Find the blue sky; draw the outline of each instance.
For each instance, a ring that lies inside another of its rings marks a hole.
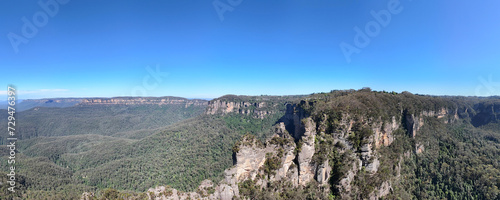
[[[303,94],[341,89],[357,89],[367,86],[375,90],[408,91],[413,93],[439,95],[500,95],[500,1],[425,1],[419,0],[343,1],[293,1],[235,0],[199,1],[189,0],[167,1],[152,0],[144,1],[108,1],[46,0],[36,1],[0,1],[0,88],[13,83],[19,91],[19,98],[145,96],[179,96],[191,98],[214,98],[225,94],[268,95]],[[346,56],[341,44],[350,45],[356,52]],[[370,42],[360,40],[363,34]],[[5,89],[0,89],[0,95],[5,96]],[[372,14],[378,13],[379,22]],[[38,3],[49,5],[46,9]],[[355,32],[356,26],[362,33]]]

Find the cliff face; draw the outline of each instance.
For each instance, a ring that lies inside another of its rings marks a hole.
[[[385,104],[396,105],[392,107],[376,105],[372,102],[365,100],[361,106],[355,102],[330,102],[330,100],[318,101],[308,99],[293,103],[286,102],[284,106],[284,114],[274,127],[274,136],[268,139],[262,145],[254,138],[247,136],[237,143],[234,166],[225,171],[225,178],[216,187],[215,193],[201,198],[204,199],[230,199],[244,195],[248,188],[258,188],[262,190],[273,186],[275,191],[284,191],[276,188],[278,184],[288,183],[294,188],[305,188],[317,184],[318,192],[331,193],[342,199],[358,198],[367,199],[378,199],[388,195],[395,190],[396,185],[402,181],[402,162],[425,152],[428,144],[419,142],[418,137],[430,122],[446,124],[455,123],[460,120],[471,120],[477,124],[483,124],[499,119],[500,104],[468,105],[459,105],[452,101],[448,101],[436,103],[432,100],[415,106],[410,103],[401,107],[402,102],[393,102]],[[257,117],[264,117],[257,112],[273,108],[273,104],[267,102],[233,101],[219,99],[210,102],[205,114],[213,115],[235,113]],[[389,147],[398,139],[407,141],[405,151],[394,156]],[[160,195],[162,199],[176,199],[172,197]],[[369,187],[361,183],[370,183]],[[358,193],[367,193],[363,197]],[[383,111],[376,114],[377,109]]]
[[[295,151],[296,146],[291,137],[282,124],[276,126],[276,134],[271,138],[267,140],[264,144],[253,136],[249,135],[245,136],[236,146],[237,150],[235,153],[235,165],[224,172],[224,178],[219,184],[215,185],[209,180],[203,181],[196,192],[183,193],[176,190],[167,188],[162,186],[154,188],[148,189],[148,196],[152,199],[212,199],[232,200],[235,197],[240,197],[240,184],[246,181],[253,181],[259,187],[266,187],[268,183],[282,180],[294,182],[294,185],[298,185],[298,172],[294,162],[296,152]],[[212,191],[207,193],[207,188]]]
[[[477,127],[480,126],[488,124],[488,123],[493,122],[500,120],[500,102],[495,102],[497,103],[481,104],[475,106],[475,110],[479,110],[479,111],[472,119],[472,124]]]
[[[261,145],[257,139],[250,137],[246,137],[236,145],[238,150],[235,154],[235,166],[225,171],[225,179],[215,186],[214,193],[204,196],[197,192],[177,194],[176,190],[169,196],[163,195],[165,190],[162,186],[150,190],[152,199],[185,199],[190,198],[213,199],[230,199],[241,196],[241,183],[251,181],[259,188],[265,188],[270,184],[276,184],[278,180],[288,182],[295,187],[303,187],[311,182],[315,182],[329,190],[329,181],[332,175],[332,162],[338,162],[325,153],[326,148],[331,150],[334,146],[340,146],[336,151],[344,155],[343,166],[348,169],[338,179],[334,186],[346,199],[351,193],[355,193],[360,189],[353,184],[358,174],[367,173],[373,175],[377,174],[380,164],[380,157],[379,148],[391,145],[395,138],[395,130],[402,130],[402,121],[407,125],[409,137],[415,137],[420,129],[425,123],[425,117],[434,117],[442,120],[446,123],[457,120],[457,112],[451,112],[444,108],[437,110],[429,110],[416,114],[408,114],[402,109],[399,116],[390,116],[390,120],[372,119],[362,116],[355,117],[349,113],[343,113],[335,130],[328,129],[328,115],[321,119],[314,119],[310,116],[297,104],[287,104],[285,114],[275,126],[275,135]],[[238,112],[252,105],[247,102],[236,102],[212,101],[207,109],[207,114],[224,114],[235,112],[246,115],[246,112]],[[392,189],[392,183],[400,177],[394,176],[380,183],[370,195],[369,199],[377,199],[390,193]],[[356,144],[352,136],[361,130],[359,126],[366,127],[369,133],[362,144]],[[415,153],[422,153],[426,146],[422,144],[415,144]],[[329,139],[333,139],[328,146],[321,144]],[[276,166],[270,167],[272,160]],[[262,109],[264,104],[256,105]],[[399,161],[401,163],[404,157],[401,157]]]
[[[228,95],[209,101],[205,114],[212,115],[225,115],[234,113],[235,114],[240,114],[262,119],[270,115],[273,115],[284,111],[287,103],[298,99],[304,96],[243,96]]]
[[[217,99],[212,101],[208,102],[208,107],[205,113],[210,115],[219,114],[223,114],[221,115],[232,113],[236,113],[240,114],[251,115],[257,118],[261,118],[262,120],[265,116],[276,113],[273,108],[274,105],[269,105],[269,102],[264,101],[260,102],[235,102]]]
[[[417,133],[424,124],[424,117],[435,117],[438,119],[444,119],[443,122],[446,123],[450,123],[454,122],[459,119],[458,113],[458,109],[447,109],[443,107],[436,111],[434,110],[425,110],[418,114],[408,114],[407,111],[402,112],[404,113],[406,128],[414,139]]]

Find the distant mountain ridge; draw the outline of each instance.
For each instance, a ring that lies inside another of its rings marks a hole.
[[[80,104],[88,105],[99,104],[123,104],[127,105],[148,104],[160,105],[177,104],[183,104],[190,105],[192,104],[196,106],[204,106],[208,104],[208,100],[196,99],[188,99],[180,97],[164,96],[166,97],[124,97],[102,98],[86,98],[81,100]]]
[[[60,107],[58,108],[70,107],[78,105],[163,105],[182,104],[186,104],[186,107],[190,105],[201,106],[205,106],[208,104],[208,100],[198,99],[188,99],[180,97],[165,96],[163,97],[122,97],[100,98],[55,98],[33,99],[27,99],[23,101],[17,105],[17,111],[23,111],[28,110],[32,108],[39,107]]]

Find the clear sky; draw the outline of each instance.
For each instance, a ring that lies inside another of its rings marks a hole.
[[[191,98],[213,98],[226,94],[269,95],[304,94],[341,89],[359,89],[365,86],[380,90],[438,95],[500,95],[500,0],[471,1],[389,0],[371,1],[325,0],[301,1],[237,0],[197,1],[192,0],[162,1],[156,0],[138,1],[56,0],[11,0],[0,2],[0,75],[0,96],[5,99],[7,84],[14,84],[19,91],[19,98],[140,96],[179,96]]]

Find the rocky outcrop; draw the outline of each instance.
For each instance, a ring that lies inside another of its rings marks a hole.
[[[419,154],[425,151],[425,148],[423,144],[419,143],[417,143],[415,149],[416,154]]]
[[[392,116],[392,120],[388,122],[380,122],[377,124],[373,126],[374,138],[374,143],[376,148],[378,148],[382,145],[384,146],[388,146],[394,141],[394,137],[392,133],[399,128],[400,128],[400,122],[399,124],[400,119],[396,120],[396,116]]]
[[[328,180],[332,169],[328,162],[328,160],[325,160],[323,163],[318,166],[316,173],[316,181],[320,184],[327,184],[327,182]]]
[[[434,110],[425,110],[421,112],[417,115],[418,114],[410,114],[406,111],[404,111],[405,123],[407,129],[410,134],[414,139],[416,135],[417,135],[417,133],[424,124],[424,117],[434,117],[438,119],[442,119],[444,123],[452,123],[459,119],[458,113],[458,109],[451,110],[443,107],[436,111]]]
[[[302,143],[301,149],[298,155],[299,171],[299,184],[304,186],[313,179],[316,171],[316,163],[312,162],[312,158],[315,153],[316,123],[310,118],[304,118],[303,123],[305,130],[304,134],[301,139]]]
[[[387,182],[384,182],[374,191],[369,195],[369,199],[372,200],[377,200],[382,198],[387,195],[393,190],[391,185],[390,182],[386,181]]]
[[[279,120],[285,124],[286,128],[290,134],[296,141],[301,139],[305,132],[305,127],[303,123],[302,122],[303,119],[307,117],[305,111],[302,109],[296,104],[286,104],[285,107],[285,113],[283,117]]]
[[[274,181],[278,181],[288,177],[292,177],[291,178],[287,179],[293,183],[297,183],[298,181],[298,171],[294,167],[295,171],[294,172],[290,172],[292,166],[296,167],[294,161],[295,157],[294,152],[295,148],[294,146],[286,150],[285,155],[282,159],[281,163],[283,163],[281,168],[280,168],[276,171],[276,175],[275,175],[269,180]],[[297,176],[297,178],[294,177]]]
[[[292,101],[275,101],[260,97],[229,96],[215,99],[207,103],[206,115],[220,115],[237,114],[263,119],[270,115],[283,114],[273,128],[275,135],[261,144],[254,138],[244,138],[236,146],[233,166],[225,171],[224,178],[217,185],[207,180],[202,183],[195,192],[182,192],[166,187],[160,187],[149,189],[149,198],[157,199],[241,199],[240,195],[252,190],[240,188],[250,184],[252,189],[258,189],[280,195],[284,188],[308,189],[316,186],[323,192],[330,192],[343,199],[355,198],[362,199],[382,199],[399,187],[398,181],[407,175],[404,166],[405,160],[414,158],[419,155],[432,150],[427,143],[420,142],[422,130],[427,130],[426,123],[433,122],[452,123],[461,119],[467,120],[472,119],[474,125],[478,126],[499,119],[500,107],[496,104],[482,105],[481,109],[476,107],[460,105],[453,101],[435,102],[426,99],[405,103],[407,98],[413,98],[412,94],[406,94],[402,97],[395,93],[389,94],[380,93],[372,94],[364,93],[355,98],[349,92],[335,95],[322,94]],[[94,99],[84,103],[99,104],[119,104],[126,101]],[[138,104],[156,102],[150,101],[136,100]],[[166,101],[175,104],[182,100],[174,99]],[[287,184],[280,189],[278,184]],[[363,193],[362,197],[354,195]],[[362,184],[368,185],[365,189]],[[403,142],[398,140],[403,137]],[[384,98],[378,99],[378,95]],[[400,155],[393,153],[398,151]]]
[[[261,148],[254,144],[248,145],[250,146],[244,145],[240,145],[240,150],[236,154],[236,165],[230,170],[226,172],[230,174],[235,178],[237,182],[240,182],[249,179],[254,180],[259,173],[259,169],[263,166],[266,159],[266,154],[271,152],[275,149],[272,147]]]
[[[214,185],[210,180],[204,180],[195,192],[184,193],[177,190],[166,187],[159,187],[148,189],[150,199],[156,199],[160,200],[167,199],[232,199],[239,196],[239,188],[238,184],[247,180],[255,181],[256,185],[262,187],[266,187],[268,182],[279,181],[285,179],[297,183],[299,178],[297,168],[294,162],[296,157],[295,152],[296,146],[292,138],[284,128],[284,124],[280,123],[275,126],[275,135],[263,144],[253,136],[248,135],[238,142],[236,146],[235,159],[235,165],[225,171],[225,178],[218,185]],[[272,157],[276,157],[279,161],[279,166],[275,169],[271,167],[271,173],[266,173],[266,168],[269,168],[265,162]]]
[[[81,195],[80,200],[91,200],[95,199],[95,194],[90,192],[85,192]]]
[[[405,121],[408,132],[414,139],[416,135],[417,135],[417,133],[424,123],[423,118],[422,116],[416,116],[413,114],[407,114],[405,117],[406,121]]]
[[[190,199],[196,199],[213,200],[217,199],[226,200],[231,200],[233,197],[233,192],[232,187],[227,185],[223,184],[217,186],[213,184],[211,180],[204,180],[198,188],[196,192],[182,192],[175,189],[169,187],[161,186],[154,188],[150,188],[147,193],[149,199],[158,200],[169,200]]]
[[[208,106],[204,114],[212,115],[219,114],[223,115],[231,113],[236,113],[246,115],[251,115],[257,118],[263,119],[265,117],[272,114],[277,113],[270,106],[270,102],[260,101],[262,102],[258,102],[238,101],[240,102],[233,101],[229,101],[222,99],[217,99],[208,102]]]
[[[285,104],[286,109],[284,115],[274,127],[275,135],[263,144],[259,144],[255,138],[245,138],[238,143],[234,166],[225,171],[225,178],[217,186],[204,183],[205,187],[213,187],[213,193],[205,193],[206,189],[200,187],[196,193],[179,193],[172,189],[174,199],[198,198],[203,199],[230,199],[240,197],[239,183],[250,180],[258,187],[263,188],[281,181],[290,181],[294,187],[303,187],[313,181],[321,185],[330,184],[330,180],[333,170],[328,156],[318,157],[319,154],[324,154],[320,143],[325,141],[325,137],[331,137],[333,142],[327,146],[327,152],[331,152],[334,145],[337,152],[344,155],[346,171],[338,179],[334,186],[339,191],[341,196],[346,197],[361,189],[355,184],[360,174],[364,177],[375,177],[381,165],[380,149],[390,145],[394,142],[396,132],[406,129],[411,137],[415,138],[420,130],[424,125],[426,117],[434,117],[448,123],[458,120],[457,108],[453,110],[444,108],[433,110],[429,110],[411,114],[404,110],[399,114],[382,121],[381,117],[373,119],[359,114],[342,113],[341,117],[331,121],[326,114],[321,118],[309,116],[301,107],[304,102],[298,104]],[[206,114],[222,114],[235,113],[258,116],[256,108],[264,108],[270,105],[265,103],[235,102],[219,100],[210,101]],[[402,159],[409,159],[411,153],[401,155],[395,166],[394,177],[387,178],[375,185],[368,195],[368,199],[378,199],[391,194],[393,181],[400,178]],[[419,154],[425,151],[425,146],[417,142],[414,153]],[[270,169],[268,165],[270,160],[278,162],[277,167]],[[335,129],[327,128],[332,121],[336,122]],[[355,138],[360,134],[366,134],[366,138]],[[323,187],[327,190],[332,187]],[[363,132],[369,129],[369,133]]]

